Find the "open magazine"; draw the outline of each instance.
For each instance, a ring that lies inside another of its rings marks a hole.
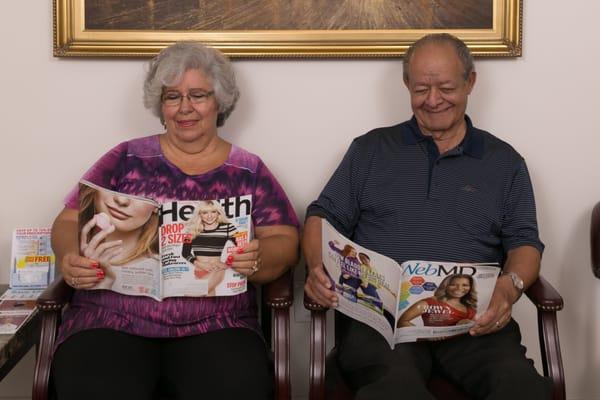
[[[86,181],[81,181],[79,219],[80,245],[83,255],[98,261],[105,273],[105,278],[91,289],[107,289],[124,294],[149,296],[157,300],[177,296],[222,296],[238,294],[247,291],[247,280],[245,276],[228,267],[226,262],[229,255],[249,243],[252,237],[251,211],[252,205],[251,195],[221,199],[194,201],[171,201],[160,204],[150,199],[120,193],[105,189]]]
[[[432,261],[407,261],[399,264],[390,258],[360,246],[343,236],[324,220],[322,231],[322,256],[325,270],[339,299],[337,310],[373,328],[383,335],[393,349],[396,343],[424,340],[437,340],[465,333],[474,325],[473,321],[487,310],[500,270],[498,263],[463,263]]]

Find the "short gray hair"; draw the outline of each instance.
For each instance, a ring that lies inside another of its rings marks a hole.
[[[176,85],[182,78],[185,72],[191,69],[198,69],[211,81],[218,106],[217,126],[222,126],[233,110],[239,97],[239,90],[237,86],[232,66],[228,59],[219,51],[196,42],[179,42],[164,49],[154,58],[150,62],[144,85],[144,105],[164,122],[161,100],[164,87]]]
[[[408,49],[403,59],[403,78],[406,83],[409,79],[409,64],[416,50],[428,44],[447,44],[452,46],[455,50],[464,67],[463,77],[466,81],[474,70],[474,63],[472,55],[466,44],[460,39],[448,33],[435,33],[424,36],[412,44]]]

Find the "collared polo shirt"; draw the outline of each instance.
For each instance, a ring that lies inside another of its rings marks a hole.
[[[314,215],[325,218],[344,235],[362,246],[390,257],[400,263],[411,259],[459,262],[503,262],[508,250],[525,245],[533,246],[542,252],[544,247],[538,236],[534,195],[528,171],[524,160],[511,146],[487,132],[474,127],[466,116],[467,130],[463,143],[441,156],[432,140],[421,133],[414,117],[408,121],[394,126],[376,129],[355,139],[340,164],[316,201],[309,204],[306,217]]]

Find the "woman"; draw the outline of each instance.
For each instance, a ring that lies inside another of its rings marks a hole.
[[[76,290],[60,329],[52,370],[54,385],[59,399],[155,399],[159,387],[171,397],[183,399],[199,398],[266,399],[271,397],[273,383],[269,370],[268,352],[259,331],[254,286],[250,285],[246,292],[235,296],[211,297],[172,297],[160,302],[141,296],[126,296],[110,291]],[[83,178],[98,186],[119,192],[150,198],[161,203],[176,200],[226,199],[238,196],[251,195],[254,239],[232,256],[231,268],[256,283],[268,282],[283,273],[286,267],[297,262],[298,234],[297,218],[282,188],[260,158],[222,139],[217,130],[232,112],[239,95],[231,65],[219,52],[195,43],[178,43],[162,51],[150,64],[144,87],[144,104],[159,117],[166,128],[164,133],[120,143],[93,165]],[[52,241],[65,281],[80,290],[80,285],[94,284],[102,280],[96,274],[97,260],[79,255],[77,237],[77,194],[71,194],[53,226]]]
[[[198,279],[208,279],[208,295],[214,295],[216,286],[222,281],[227,266],[226,262],[231,263],[232,255],[226,256],[225,263],[221,260],[223,251],[227,252],[227,243],[235,245],[235,226],[230,223],[221,206],[216,201],[211,200],[207,201],[201,201],[194,211],[194,217],[189,220],[186,233],[190,235],[191,241],[182,245],[182,256],[195,266],[194,276]]]
[[[148,294],[155,297],[160,294],[142,289],[150,285],[138,285],[134,288],[128,289],[122,286],[120,280],[122,271],[116,268],[131,270],[149,270],[153,277],[159,274],[158,249],[158,218],[156,205],[146,201],[81,183],[79,194],[79,238],[80,254],[99,262],[93,265],[100,282],[80,282],[75,276],[71,283],[76,285],[81,289],[111,289],[127,294]]]
[[[452,326],[471,322],[475,318],[477,306],[477,295],[473,278],[469,275],[463,274],[456,274],[445,277],[434,293],[434,296],[419,301],[407,309],[401,316],[397,324],[398,327],[404,327],[415,326],[411,321],[421,315],[424,326]]]

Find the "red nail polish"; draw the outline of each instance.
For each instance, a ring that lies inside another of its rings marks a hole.
[[[105,274],[103,270],[98,270],[96,273],[97,277],[101,279],[103,279],[105,276]]]
[[[241,254],[244,253],[244,249],[240,247],[240,248],[237,249],[237,254]]]
[[[233,260],[228,258],[229,259],[227,259],[225,264],[230,267],[232,266],[233,262]]]
[[[228,255],[227,260],[226,258],[227,262],[231,262],[233,261],[233,257],[232,255]]]
[[[98,269],[99,267],[99,263],[96,261],[92,261],[91,266],[93,268]]]

